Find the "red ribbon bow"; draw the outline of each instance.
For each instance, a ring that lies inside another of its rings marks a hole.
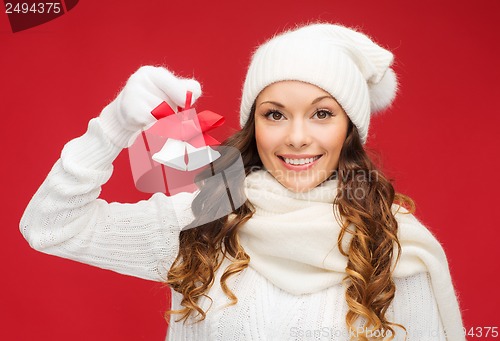
[[[150,112],[159,121],[148,130],[148,133],[160,136],[184,141],[189,143],[193,146],[197,148],[210,145],[217,145],[221,143],[206,132],[222,125],[225,121],[224,117],[213,112],[207,110],[197,113],[195,109],[190,107],[192,93],[188,91],[186,98],[186,103],[184,108],[178,107],[177,113],[172,109],[168,103],[163,102]],[[167,121],[161,119],[171,116]]]

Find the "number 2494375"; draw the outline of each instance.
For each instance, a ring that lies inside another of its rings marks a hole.
[[[61,7],[61,3],[57,2],[39,2],[31,4],[23,2],[18,2],[14,3],[6,2],[5,5],[7,14],[19,13],[28,14],[26,13],[41,14],[47,14],[52,13],[56,14],[60,13],[62,9]]]

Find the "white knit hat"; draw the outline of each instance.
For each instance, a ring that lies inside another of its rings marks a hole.
[[[254,101],[262,90],[272,83],[288,80],[298,80],[318,86],[332,95],[343,108],[353,123],[358,129],[362,142],[366,142],[371,114],[386,108],[391,104],[395,96],[397,88],[396,76],[390,67],[393,61],[393,54],[375,43],[364,34],[339,25],[327,24],[312,24],[277,35],[259,47],[254,53],[244,82],[240,112],[240,124],[242,128],[247,121]]]

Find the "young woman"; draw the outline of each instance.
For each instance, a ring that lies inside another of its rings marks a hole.
[[[223,144],[239,151],[245,171],[239,182],[237,174],[229,180],[237,183],[245,197],[245,203],[220,218],[215,213],[228,189],[207,184],[194,193],[181,193],[171,197],[157,192],[149,200],[131,204],[108,203],[98,198],[100,188],[111,176],[113,160],[141,130],[156,121],[150,112],[164,100],[173,107],[183,105],[187,91],[193,92],[193,102],[202,94],[197,81],[180,79],[162,67],[141,67],[129,80],[117,99],[104,108],[100,116],[91,120],[87,133],[66,144],[59,159],[29,204],[21,221],[20,230],[34,249],[141,278],[166,282],[172,289],[172,310],[166,313],[170,317],[169,340],[391,340],[464,340],[460,312],[442,247],[429,231],[413,216],[414,206],[410,198],[398,193],[368,157],[363,147],[368,135],[370,115],[391,105],[398,83],[391,67],[393,55],[363,34],[339,25],[312,24],[275,36],[257,49],[252,58],[243,89],[240,116],[241,130]],[[235,155],[222,155],[213,165],[217,173],[224,171]]]

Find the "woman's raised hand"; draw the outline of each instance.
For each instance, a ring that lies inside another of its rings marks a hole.
[[[99,118],[105,132],[115,144],[121,147],[126,147],[131,145],[136,136],[140,133],[141,129],[145,129],[157,121],[150,112],[155,108],[163,101],[167,102],[175,111],[178,106],[184,107],[185,105],[187,90],[192,92],[192,104],[201,96],[201,86],[196,80],[179,78],[165,68],[152,66],[142,66],[135,73],[131,75],[126,84],[115,100],[105,107]]]

